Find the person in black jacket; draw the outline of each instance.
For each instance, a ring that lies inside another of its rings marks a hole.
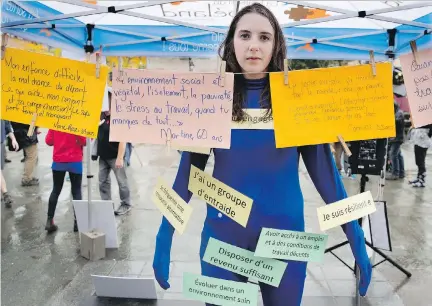
[[[14,131],[15,137],[20,147],[23,148],[26,157],[24,163],[24,171],[21,184],[23,186],[32,186],[39,185],[39,180],[33,176],[38,156],[38,140],[37,136],[38,132],[37,126],[32,136],[27,136],[28,131],[30,127],[28,124],[24,124],[15,122],[11,122]]]
[[[121,203],[117,210],[115,212],[116,215],[122,215],[127,213],[131,208],[130,197],[130,193],[126,171],[124,166],[125,162],[125,158],[126,142],[110,142],[109,138],[111,118],[109,110],[101,113],[101,123],[99,127],[97,141],[97,155],[92,155],[92,159],[95,160],[99,157],[99,189],[102,200],[111,200],[111,188],[110,173],[112,169],[119,185],[119,191]],[[111,109],[111,92],[109,92],[109,105]]]
[[[401,146],[404,141],[404,115],[398,104],[394,101],[395,122],[396,126],[396,136],[389,139],[390,153],[390,158],[392,165],[392,174],[385,179],[394,180],[402,179],[405,177],[404,160],[401,150]]]

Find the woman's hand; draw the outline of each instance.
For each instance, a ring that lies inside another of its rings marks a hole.
[[[170,257],[173,235],[174,229],[164,217],[156,238],[156,243],[154,256],[153,263],[153,268],[155,277],[160,286],[166,291],[170,286],[169,281]]]
[[[124,162],[122,158],[117,158],[115,163],[115,167],[118,168],[118,169],[123,167]]]
[[[11,140],[12,146],[16,152],[17,151],[19,150],[19,145],[16,140],[15,138]]]
[[[369,285],[371,281],[372,273],[372,267],[366,250],[366,246],[365,242],[364,233],[356,219],[344,225],[344,230],[347,238],[349,242],[357,265],[360,271],[359,295],[365,296],[367,292]]]

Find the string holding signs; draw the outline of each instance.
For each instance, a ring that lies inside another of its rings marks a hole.
[[[221,76],[217,73],[209,73],[177,72],[158,70],[144,70],[124,69],[121,76],[116,68],[113,74],[110,141],[117,141],[156,144],[168,144],[175,146],[216,148],[230,148],[234,75],[226,72],[224,85]]]
[[[408,100],[410,107],[410,111],[414,127],[418,128],[432,123],[432,49],[425,49],[427,50],[417,51],[416,59],[415,60],[413,53],[406,54],[401,56],[400,60],[404,77],[404,81],[407,92]]]
[[[96,65],[88,63],[10,48],[6,48],[5,56],[2,62],[2,76],[1,119],[8,120],[25,124],[30,124],[35,113],[37,126],[92,138],[97,138],[100,115],[109,67],[103,65],[100,69],[100,77],[96,78]]]
[[[390,63],[377,63],[376,67],[377,73],[373,76],[370,65],[364,65],[295,71],[289,72],[289,85],[284,85],[284,72],[270,73],[271,92],[276,144],[277,148],[337,142],[339,134],[347,141],[394,137],[395,131],[392,78],[392,68]]]

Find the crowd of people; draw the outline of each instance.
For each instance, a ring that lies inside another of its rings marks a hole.
[[[71,183],[71,192],[73,200],[82,200],[83,152],[87,138],[59,131],[49,130],[44,140],[47,145],[53,147],[52,160],[52,190],[48,200],[47,217],[45,229],[48,233],[56,232],[59,227],[55,224],[54,219],[57,203],[64,184],[65,178]],[[92,160],[99,160],[99,192],[102,200],[112,200],[111,193],[111,183],[110,174],[112,169],[117,180],[120,193],[120,205],[115,211],[116,216],[126,214],[131,208],[130,193],[127,174],[125,167],[130,165],[132,147],[130,143],[109,142],[110,122],[110,109],[102,113],[97,138],[92,141]],[[17,152],[22,150],[24,155],[24,168],[21,181],[21,186],[26,187],[36,186],[40,184],[39,180],[34,175],[36,169],[38,157],[39,130],[37,126],[33,133],[29,136],[30,125],[1,120],[1,199],[6,208],[11,208],[14,201],[7,188],[7,184],[3,174],[3,170],[6,162],[12,162],[7,157],[7,151]],[[74,211],[74,232],[79,231]],[[109,99],[111,101],[111,92],[108,93]]]

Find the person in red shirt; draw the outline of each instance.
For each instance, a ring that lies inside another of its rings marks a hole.
[[[49,233],[54,232],[59,228],[54,222],[54,216],[59,196],[62,190],[66,172],[70,173],[69,174],[71,185],[71,189],[73,200],[82,200],[82,192],[81,187],[82,183],[83,163],[83,148],[86,144],[86,138],[84,137],[53,130],[49,130],[46,136],[45,141],[48,146],[53,146],[53,161],[52,165],[53,181],[53,189],[49,198],[48,209],[48,215],[45,229]],[[74,212],[74,232],[78,231],[76,218]]]

